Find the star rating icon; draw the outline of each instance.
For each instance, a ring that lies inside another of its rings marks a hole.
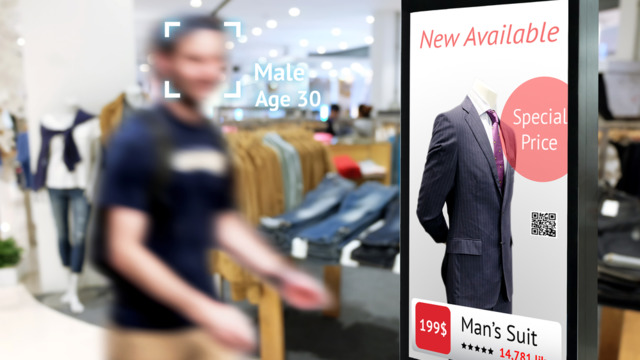
[[[484,347],[485,346],[481,347],[479,345],[475,345],[464,343],[461,344],[463,350],[464,349],[471,351],[474,351],[485,354],[493,355],[493,349]]]

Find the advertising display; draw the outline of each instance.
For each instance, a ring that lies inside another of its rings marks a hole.
[[[578,231],[580,223],[572,190],[580,170],[586,171],[587,166],[577,166],[576,154],[584,149],[576,146],[579,126],[587,112],[577,106],[577,71],[573,44],[577,41],[578,19],[570,16],[574,3],[568,0],[534,2],[448,3],[414,6],[405,0],[403,43],[403,305],[403,358],[424,359],[485,359],[538,360],[576,358],[577,282],[581,280],[575,255],[589,250],[580,244],[593,234]],[[588,185],[578,191],[588,191]]]

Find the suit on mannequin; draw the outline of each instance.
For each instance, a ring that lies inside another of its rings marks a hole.
[[[487,110],[495,109],[496,93],[477,80],[474,89],[459,106],[439,115],[434,122],[433,132],[419,194],[417,211],[418,219],[425,230],[436,242],[447,244],[442,266],[442,276],[446,287],[447,301],[452,304],[502,312],[511,313],[512,281],[511,201],[513,192],[516,158],[515,136],[513,130],[498,120],[492,137],[492,121],[489,117]],[[449,224],[445,220],[442,208],[446,202]],[[497,144],[493,140],[499,137],[502,141]]]

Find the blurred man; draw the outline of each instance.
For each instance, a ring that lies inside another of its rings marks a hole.
[[[227,359],[254,349],[256,342],[253,326],[244,314],[216,299],[207,260],[210,247],[214,245],[221,248],[278,290],[291,305],[304,309],[317,309],[327,305],[328,297],[323,288],[311,277],[291,267],[284,259],[272,251],[234,208],[230,166],[222,135],[200,113],[200,105],[224,79],[226,62],[225,39],[220,22],[210,17],[187,17],[179,20],[182,25],[170,29],[170,37],[166,38],[162,27],[156,31],[152,52],[154,69],[160,81],[169,80],[173,92],[180,92],[180,99],[164,100],[145,112],[138,113],[126,120],[108,146],[102,198],[106,219],[108,261],[123,280],[114,282],[116,298],[113,310],[113,328],[109,335],[110,359],[135,360]],[[158,147],[158,139],[164,137],[164,147]],[[153,189],[162,184],[161,196]],[[168,174],[163,174],[162,167],[167,166]]]

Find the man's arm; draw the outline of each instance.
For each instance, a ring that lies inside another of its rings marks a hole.
[[[275,287],[289,304],[302,309],[311,310],[325,308],[330,302],[329,295],[321,285],[315,279],[290,265],[286,259],[274,251],[243,217],[237,211],[229,210],[214,217],[216,233],[219,245],[239,262],[253,272]]]
[[[218,340],[230,347],[244,351],[251,350],[255,345],[255,335],[249,320],[240,312],[232,307],[215,301],[186,282],[156,256],[143,245],[149,221],[148,216],[145,212],[131,208],[117,206],[109,208],[107,218],[108,240],[108,258],[114,269],[144,292],[165,305],[173,309],[202,327]]]
[[[418,198],[417,215],[420,222],[427,233],[438,243],[446,243],[448,228],[442,211],[447,197],[454,184],[456,173],[458,151],[457,153],[456,134],[455,129],[446,116],[439,114],[434,123],[433,132]]]

